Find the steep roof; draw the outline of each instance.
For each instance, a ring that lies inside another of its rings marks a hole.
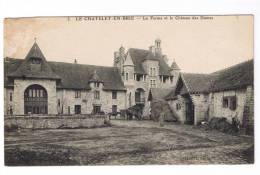
[[[37,43],[35,42],[25,58],[15,71],[9,73],[7,76],[12,77],[21,77],[34,78],[53,79],[59,79],[60,77],[54,73],[49,65],[46,60]],[[30,68],[31,60],[29,60],[33,58],[36,58],[40,60],[41,60],[41,67],[40,71],[32,71]]]
[[[183,79],[184,83],[186,86],[189,93],[205,93],[209,92],[211,86],[213,82],[214,77],[208,74],[200,74],[186,73],[182,73],[181,76]]]
[[[174,60],[171,66],[171,69],[174,70],[180,70],[180,69],[176,62]]]
[[[142,63],[146,60],[155,60],[159,62],[159,75],[166,75],[170,76],[170,68],[161,55],[156,55],[152,54],[152,52],[148,50],[138,49],[134,48],[130,48],[128,51],[131,57],[135,67],[135,72],[138,73],[142,74],[146,74],[145,70],[143,68]]]
[[[102,80],[97,73],[97,72],[95,69],[94,72],[91,76],[89,80],[89,82],[104,82]]]
[[[214,80],[214,84],[211,88],[211,91],[216,91],[229,90],[233,89],[246,87],[248,85],[253,85],[254,83],[254,63],[253,59],[246,61],[228,68],[215,72],[210,75],[212,75],[216,78]]]
[[[71,89],[90,89],[89,82],[89,81],[93,75],[93,72],[97,71],[96,72],[100,78],[100,81],[103,81],[104,85],[103,89],[106,90],[125,90],[125,88],[120,76],[120,74],[118,68],[113,67],[109,67],[89,65],[77,64],[73,63],[53,62],[47,62],[50,67],[55,74],[60,77],[61,81],[60,82],[57,86],[58,88]],[[8,80],[6,75],[11,73],[13,72],[22,64],[23,60],[21,59],[8,58],[5,62],[5,85],[8,86],[9,84]]]
[[[163,99],[173,90],[169,88],[166,89],[162,88],[151,88],[149,94],[148,100],[150,100],[150,101],[155,99],[160,100],[158,99]]]
[[[248,61],[247,61],[230,67],[210,74],[203,74],[185,73],[181,73],[181,75],[178,81],[178,84],[180,79],[186,87],[187,91],[186,93],[206,93],[220,91],[231,90],[245,87],[248,85],[253,85],[254,81],[254,64],[253,59]],[[175,95],[176,91],[174,88],[171,93],[167,96],[166,95],[165,99],[173,99]]]

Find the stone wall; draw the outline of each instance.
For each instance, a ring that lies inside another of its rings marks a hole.
[[[119,111],[125,109],[126,105],[126,95],[125,91],[117,91],[117,99],[112,99],[112,91],[106,91],[102,90],[102,86],[101,85],[98,89],[93,88],[90,90],[81,90],[81,94],[80,98],[75,98],[75,90],[58,90],[57,93],[57,98],[60,99],[61,103],[61,108],[56,105],[58,110],[60,114],[63,106],[63,114],[68,114],[68,107],[70,107],[70,114],[74,114],[75,110],[74,109],[75,105],[81,105],[81,113],[84,114],[89,114],[91,113],[93,109],[93,105],[99,105],[101,106],[101,110],[105,112],[106,113],[112,112],[112,105],[117,105],[117,110]],[[100,92],[100,99],[94,99],[94,91],[97,90]]]
[[[4,122],[5,127],[10,127],[13,125],[17,126],[22,129],[48,129],[67,128],[86,128],[99,127],[104,126],[105,117],[101,116],[88,116],[84,115],[74,116],[50,116],[52,115],[42,116],[39,115],[35,116],[5,116],[4,121]]]
[[[183,124],[185,123],[186,119],[186,106],[187,100],[181,96],[179,94],[175,100],[172,100],[168,101],[168,103],[170,107],[172,110],[173,111],[176,113],[177,120]],[[178,103],[179,105],[180,103],[180,109],[178,109],[176,108]]]
[[[207,120],[208,118],[209,111],[208,96],[207,94],[192,94],[191,96],[193,104],[194,104],[194,124],[196,125],[203,121]]]
[[[13,100],[14,95],[14,91],[13,88],[4,88],[4,113],[5,115],[10,114],[10,108],[14,109],[13,108],[14,104],[14,98]],[[12,92],[12,101],[10,101],[10,95]]]
[[[24,114],[24,93],[27,87],[28,87],[31,85],[37,84],[40,85],[46,89],[48,96],[48,114],[57,114],[57,103],[56,86],[56,82],[55,80],[51,80],[31,79],[24,79],[26,80],[19,79],[15,79],[14,82],[13,104],[13,114]]]
[[[228,121],[231,122],[233,117],[237,116],[240,122],[242,123],[243,121],[243,116],[244,108],[246,100],[246,89],[242,89],[238,90],[231,90],[227,91],[215,92],[211,94],[210,104],[211,108],[210,109],[210,113],[209,120],[213,117],[223,117],[227,118]],[[223,105],[223,97],[225,97],[226,96],[236,96],[237,98],[237,103],[235,111],[228,108],[224,108]]]

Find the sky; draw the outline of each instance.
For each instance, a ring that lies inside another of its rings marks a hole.
[[[253,58],[253,16],[247,15],[242,16],[214,16],[191,18],[194,16],[162,16],[128,17],[127,20],[123,17],[98,18],[82,17],[59,17],[25,18],[9,18],[4,20],[4,57],[11,57],[24,59],[29,50],[33,44],[35,39],[42,51],[48,61],[67,62],[73,63],[75,58],[79,64],[87,64],[107,66],[113,66],[114,51],[117,51],[121,45],[127,49],[132,48],[148,49],[154,43],[155,39],[160,38],[162,51],[169,59],[168,63],[170,66],[174,59],[183,72],[206,73],[210,73],[236,64]]]

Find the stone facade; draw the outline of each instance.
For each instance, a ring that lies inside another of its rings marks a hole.
[[[117,95],[117,99],[112,99],[112,91],[106,91],[102,90],[102,87],[96,88],[94,88],[90,90],[81,90],[80,93],[81,94],[79,98],[75,98],[75,90],[65,90],[65,89],[57,91],[57,100],[60,100],[60,106],[56,105],[58,113],[69,114],[75,114],[75,108],[74,110],[75,105],[80,105],[81,107],[81,113],[84,114],[88,114],[92,113],[94,104],[95,105],[97,105],[101,107],[101,111],[108,113],[112,112],[112,105],[116,105],[117,106],[117,110],[118,112],[121,110],[125,109],[126,97],[125,92],[123,91],[116,91]],[[97,91],[97,89],[100,93],[100,99],[94,99],[94,91]]]
[[[97,116],[93,117],[85,116],[87,117],[79,116],[72,116],[74,117],[68,116],[61,116],[63,115],[57,116],[49,116],[51,115],[46,116],[42,115],[37,115],[39,116],[29,116],[31,117],[25,116],[23,117],[19,116],[19,117],[14,116],[10,117],[6,117],[4,123],[5,123],[5,127],[10,128],[13,126],[18,126],[18,128],[25,129],[55,129],[63,127],[64,128],[86,128],[101,127],[105,126],[105,118],[103,117],[99,117]]]
[[[212,104],[210,110],[210,118],[215,117],[223,117],[227,118],[228,121],[231,122],[233,117],[237,117],[242,124],[243,120],[243,116],[244,108],[246,100],[246,89],[239,89],[237,90],[233,90],[217,92],[213,92],[210,100],[211,100],[210,103]],[[232,96],[236,97],[236,109],[232,110],[231,109],[227,107],[223,107],[223,98],[226,97],[232,97]]]
[[[214,117],[225,117],[231,123],[233,117],[237,117],[239,121],[243,124],[245,115],[245,108],[249,109],[248,110],[248,114],[247,118],[248,122],[253,123],[253,111],[254,107],[253,102],[253,90],[251,85],[246,88],[242,89],[224,91],[216,92],[212,92],[208,94],[202,94],[204,93],[196,94],[190,94],[191,99],[194,106],[194,125],[198,124],[203,121],[208,121]],[[176,112],[178,119],[181,123],[185,123],[186,119],[186,105],[185,105],[188,101],[184,96],[179,95],[173,100],[169,100],[168,102],[171,108]],[[236,109],[231,109],[228,107],[223,107],[223,97],[236,97]],[[179,108],[177,108],[177,104],[179,104]]]
[[[150,46],[149,50],[142,50],[138,52],[146,52],[151,55],[152,59],[148,58],[144,59],[140,64],[142,65],[134,65],[133,58],[134,55],[130,55],[130,48],[125,54],[125,49],[121,46],[118,51],[115,51],[114,66],[119,68],[121,71],[122,79],[127,90],[126,95],[126,109],[137,104],[135,96],[136,92],[138,89],[143,91],[141,96],[145,99],[143,103],[144,105],[143,113],[144,117],[149,115],[149,110],[150,106],[148,101],[148,97],[150,88],[173,88],[176,84],[177,80],[179,76],[180,70],[179,68],[175,68],[171,69],[167,64],[167,60],[165,55],[162,55],[161,42],[158,38],[155,42],[155,46]],[[160,74],[160,69],[162,69],[158,59],[154,59],[153,57],[161,57],[167,66],[167,69],[169,69],[169,75],[165,76]],[[135,71],[136,66],[141,66],[144,72],[142,73]]]
[[[62,66],[69,66],[62,63],[60,67],[54,63],[51,66],[41,51],[37,43],[35,42],[21,65],[13,69],[9,74],[8,86],[5,85],[5,107],[4,111],[5,115],[23,115],[27,113],[25,107],[25,91],[29,86],[34,85],[40,86],[47,92],[47,113],[51,115],[54,114],[74,114],[79,112],[82,114],[88,114],[93,113],[94,107],[100,106],[100,111],[107,113],[111,113],[112,109],[119,111],[128,108],[137,104],[144,104],[143,113],[144,116],[149,116],[150,108],[148,97],[150,88],[169,88],[174,87],[179,75],[179,70],[178,66],[171,69],[168,65],[166,56],[162,55],[161,40],[156,39],[154,46],[149,47],[149,50],[143,50],[136,55],[141,55],[146,54],[145,58],[137,64],[133,59],[133,56],[121,46],[118,52],[115,52],[114,67],[106,68],[106,72],[109,68],[110,73],[115,72],[115,67],[119,72],[119,77],[125,89],[107,89],[104,84],[103,80],[104,76],[100,77],[100,71],[105,72],[105,68],[99,68],[98,72],[95,69],[92,79],[84,82],[80,80],[83,86],[79,88],[74,84],[79,84],[72,79],[89,77],[91,73],[88,68],[83,70],[81,75],[77,75],[77,77],[70,78],[73,82],[70,83],[69,87],[61,87],[61,84],[65,82],[64,79],[70,75],[63,76],[64,71]],[[144,71],[140,73],[136,70],[136,67],[140,67]],[[108,78],[105,83],[112,82],[113,76]],[[96,91],[99,91],[99,98],[94,98]],[[116,99],[111,98],[113,93],[116,93]],[[94,86],[96,82],[100,84],[98,87]],[[69,64],[71,68],[76,67],[71,64]],[[53,65],[56,73],[52,68]],[[73,65],[77,65],[76,61]],[[31,109],[31,105],[27,108]],[[36,107],[32,107],[34,111]],[[119,79],[114,82],[119,82]],[[9,85],[9,82],[14,82]],[[80,71],[76,69],[75,72]]]
[[[46,89],[48,96],[48,113],[51,114],[57,114],[58,112],[56,107],[57,105],[57,100],[56,85],[56,81],[54,80],[33,79],[25,79],[27,80],[19,79],[15,79],[14,82],[13,109],[13,114],[15,115],[24,114],[24,93],[27,87],[28,87],[35,84],[40,85],[44,88]]]

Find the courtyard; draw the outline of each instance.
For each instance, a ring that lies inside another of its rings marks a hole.
[[[186,125],[182,125],[174,123],[166,123],[162,128],[158,123],[150,121],[139,121],[111,120],[112,127],[103,127],[91,129],[67,129],[45,130],[23,130],[19,132],[5,132],[5,159],[6,165],[153,165],[158,164],[162,165],[167,164],[247,164],[253,162],[253,137],[247,136],[228,135],[214,130],[205,130],[196,126]]]

